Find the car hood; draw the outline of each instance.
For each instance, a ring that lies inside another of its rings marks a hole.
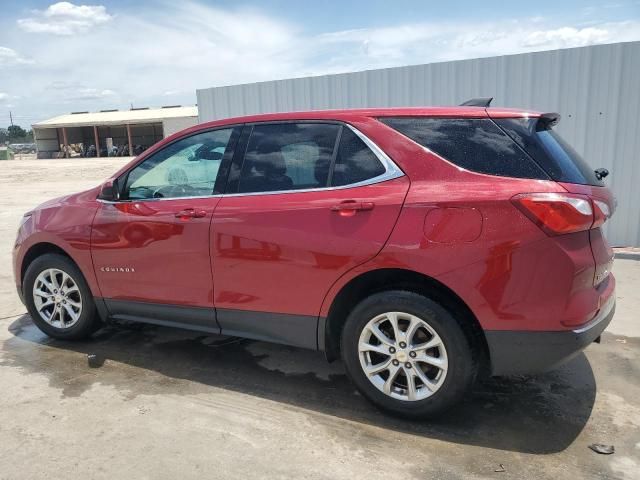
[[[95,202],[101,186],[97,186],[90,189],[75,193],[54,198],[46,201],[40,204],[24,214],[29,215],[40,210],[52,208],[56,208],[69,205],[85,204],[88,202]]]

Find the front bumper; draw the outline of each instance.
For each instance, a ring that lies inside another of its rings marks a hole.
[[[574,330],[564,331],[485,331],[491,359],[491,375],[532,374],[539,373],[550,370],[570,359],[599,337],[609,324],[615,312],[615,294],[612,294],[593,319],[585,325]]]

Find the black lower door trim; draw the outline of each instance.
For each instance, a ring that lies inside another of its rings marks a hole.
[[[116,320],[132,321],[193,330],[260,340],[316,350],[318,349],[318,333],[319,317],[313,316],[226,309],[195,307],[110,299],[102,299],[110,317]]]
[[[261,340],[316,350],[318,348],[317,337],[318,317],[311,316],[226,309],[216,309],[217,320],[222,330],[222,334]]]
[[[108,299],[103,299],[109,311],[110,317],[114,319],[139,322],[202,331],[216,334],[220,334],[220,329],[215,318],[215,312],[213,308],[193,307],[153,303]]]

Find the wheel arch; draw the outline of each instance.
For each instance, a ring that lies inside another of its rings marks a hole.
[[[79,268],[78,263],[73,259],[71,255],[58,245],[45,241],[32,244],[24,255],[20,267],[20,285],[22,286],[24,282],[24,278],[26,271],[31,263],[40,256],[47,254],[59,254],[66,257],[71,261]]]
[[[473,350],[474,359],[480,362],[481,368],[488,367],[489,361],[489,351],[484,332],[478,320],[466,303],[452,290],[441,282],[424,274],[410,270],[395,268],[387,268],[367,271],[355,277],[343,286],[334,298],[329,308],[327,317],[324,321],[324,328],[320,328],[319,341],[329,362],[339,358],[340,352],[340,339],[344,325],[349,314],[356,305],[365,298],[375,293],[392,290],[406,290],[425,296],[437,302],[450,312],[462,328]]]

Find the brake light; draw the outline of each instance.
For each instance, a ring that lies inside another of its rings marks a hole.
[[[512,199],[513,204],[549,235],[558,235],[588,230],[594,225],[594,211],[591,200],[587,197],[582,195],[558,193],[532,193],[516,195]]]

